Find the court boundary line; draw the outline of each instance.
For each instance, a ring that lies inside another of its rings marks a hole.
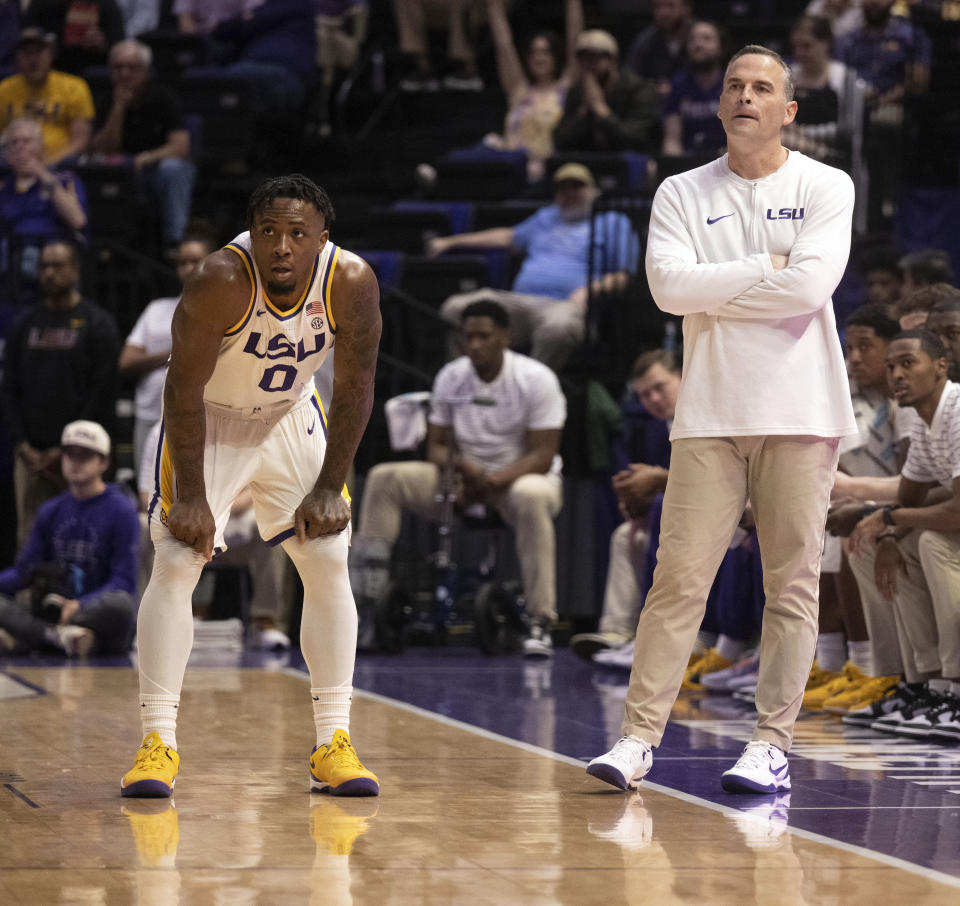
[[[353,693],[355,697],[366,699],[423,717],[448,726],[466,731],[482,738],[505,744],[529,753],[581,768],[585,768],[584,761],[509,737],[375,692],[354,688]],[[960,889],[960,878],[892,856],[802,829],[793,827],[787,824],[787,832],[810,841],[837,848],[952,887]],[[648,789],[694,805],[707,808],[729,817],[743,816],[746,812],[645,780],[640,790]],[[295,668],[285,667],[282,672],[309,683],[309,675]]]

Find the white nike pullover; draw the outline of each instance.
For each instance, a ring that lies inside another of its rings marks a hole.
[[[646,274],[655,303],[665,312],[683,316],[683,376],[671,438],[776,434],[836,437],[857,433],[844,360],[836,328],[831,295],[842,277],[850,249],[854,188],[848,175],[791,150],[785,163],[773,174],[758,180],[744,180],[729,169],[727,155],[712,163],[668,178],[658,189],[653,203],[646,256]],[[789,256],[788,267],[774,271],[769,253]]]

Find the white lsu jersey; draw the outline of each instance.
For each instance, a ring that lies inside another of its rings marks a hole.
[[[339,257],[339,248],[328,240],[318,255],[304,293],[295,305],[287,310],[279,309],[267,296],[252,256],[249,232],[244,232],[224,247],[240,256],[252,284],[251,298],[242,318],[224,333],[215,370],[205,387],[204,400],[219,406],[240,410],[246,415],[254,415],[274,409],[278,403],[294,403],[314,393],[314,373],[327,357],[334,344],[336,328],[330,298],[333,274]]]

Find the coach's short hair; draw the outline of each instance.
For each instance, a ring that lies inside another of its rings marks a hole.
[[[269,179],[261,183],[253,192],[248,203],[246,218],[248,228],[252,228],[256,216],[262,212],[270,202],[278,198],[287,198],[299,200],[312,204],[324,218],[324,227],[329,230],[335,218],[334,208],[325,190],[302,174],[294,173]]]
[[[630,377],[631,381],[640,379],[653,367],[658,364],[663,366],[667,370],[673,373],[680,373],[681,367],[677,356],[673,351],[661,348],[645,351],[635,360],[631,369]]]
[[[738,58],[747,55],[756,54],[769,57],[775,61],[782,70],[784,92],[787,102],[794,101],[795,87],[793,74],[790,67],[779,53],[762,45],[751,44],[745,46],[732,55],[727,65],[727,71]]]

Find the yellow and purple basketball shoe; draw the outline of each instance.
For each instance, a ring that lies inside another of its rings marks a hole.
[[[348,733],[343,730],[337,729],[329,745],[316,747],[309,758],[310,778],[310,789],[336,796],[375,796],[379,794],[379,785],[377,777],[362,765],[353,747]]]
[[[121,778],[121,796],[128,797],[160,798],[171,796],[179,769],[180,759],[176,751],[164,744],[158,733],[152,732],[145,737],[135,759],[133,767]]]

